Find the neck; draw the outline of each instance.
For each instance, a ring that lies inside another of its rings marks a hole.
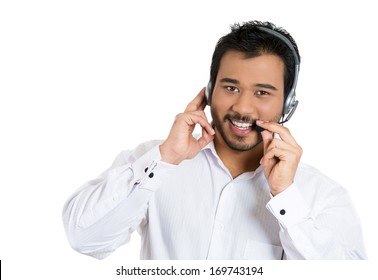
[[[221,137],[217,137],[214,140],[215,150],[225,166],[231,174],[233,178],[235,178],[243,173],[247,172],[254,171],[260,166],[260,161],[263,155],[263,142],[261,142],[249,151],[239,151],[231,149],[224,141]]]

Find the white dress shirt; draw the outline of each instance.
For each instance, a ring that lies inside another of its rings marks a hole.
[[[301,163],[298,168],[294,184],[273,198],[270,192],[268,184],[261,166],[256,171],[245,173],[234,179],[216,153],[213,142],[204,148],[194,159],[184,161],[178,165],[173,165],[162,162],[159,150],[160,141],[152,141],[140,145],[134,151],[122,151],[111,167],[96,179],[88,182],[72,195],[64,206],[63,217],[66,232],[71,246],[79,252],[101,259],[109,255],[120,246],[128,242],[132,233],[137,230],[141,236],[141,259],[342,259],[366,259],[359,221],[347,191],[312,167]]]

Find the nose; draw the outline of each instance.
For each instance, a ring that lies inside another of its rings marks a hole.
[[[253,99],[252,94],[248,93],[243,93],[239,95],[236,97],[235,102],[232,107],[232,110],[241,115],[249,115],[254,116],[256,112],[255,107],[255,105]]]

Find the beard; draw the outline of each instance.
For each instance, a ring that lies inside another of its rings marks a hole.
[[[212,124],[214,128],[218,131],[221,136],[223,140],[230,149],[241,152],[246,151],[250,151],[263,141],[261,134],[254,129],[257,119],[254,119],[247,115],[241,115],[237,113],[233,114],[226,114],[222,119],[212,105],[211,109],[211,113],[213,120]],[[245,136],[241,136],[233,134],[228,127],[231,123],[231,119],[244,122],[252,123],[252,131]],[[269,121],[277,122],[281,118],[281,113]]]

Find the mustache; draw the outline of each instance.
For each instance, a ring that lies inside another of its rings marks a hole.
[[[224,120],[225,121],[227,121],[229,119],[250,123],[254,125],[256,124],[257,119],[255,119],[251,117],[248,115],[243,115],[236,113],[234,114],[229,114],[225,115]]]

